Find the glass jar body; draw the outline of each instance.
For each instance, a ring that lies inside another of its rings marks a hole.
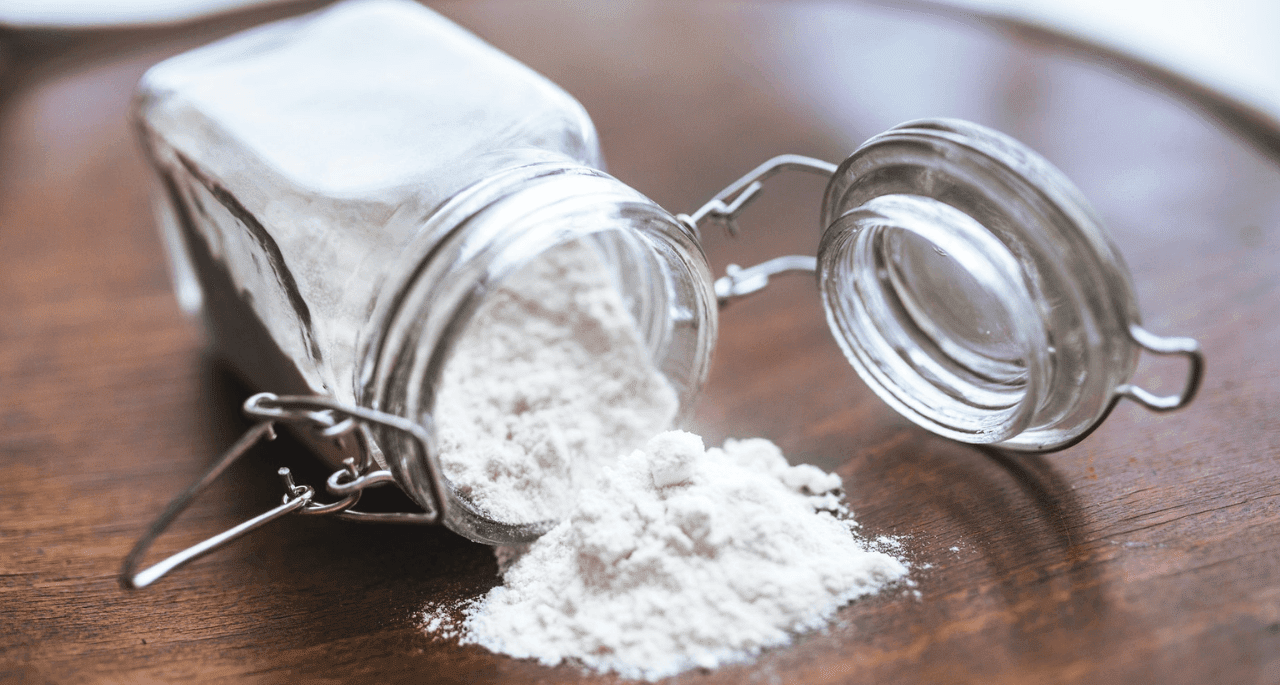
[[[365,0],[252,30],[161,63],[144,76],[136,103],[136,120],[158,180],[157,208],[183,306],[203,318],[214,349],[253,386],[283,394],[316,394],[405,416],[429,426],[434,393],[452,344],[491,286],[549,248],[572,239],[587,242],[599,253],[624,299],[656,364],[687,405],[705,376],[715,329],[715,306],[704,256],[686,226],[632,189],[605,174],[594,129],[583,108],[561,89],[443,18],[408,0]],[[403,489],[421,503],[427,503],[423,456],[390,435],[376,441]],[[322,440],[314,446],[333,461],[344,456]]]
[[[204,312],[215,347],[250,379],[285,391],[330,394],[343,401],[355,401],[353,361],[369,314],[395,263],[418,233],[425,216],[462,189],[521,161],[499,152],[511,150],[539,151],[594,168],[602,164],[594,130],[581,105],[549,82],[430,11],[400,2],[346,3],[314,16],[264,26],[166,61],[149,71],[140,84],[135,114],[160,183],[159,211],[185,307]],[[238,340],[266,335],[290,362],[281,364],[244,358],[244,351],[260,348]],[[224,299],[228,292],[257,319],[261,331],[242,330]],[[403,88],[368,83],[370,72],[406,82]],[[383,135],[359,132],[381,125]],[[205,283],[216,275],[223,283]]]

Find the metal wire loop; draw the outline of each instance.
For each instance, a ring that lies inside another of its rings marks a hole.
[[[197,496],[241,456],[261,441],[275,439],[274,426],[268,422],[254,425],[198,479],[171,501],[165,510],[138,541],[123,561],[119,579],[126,589],[142,588],[170,572],[280,517],[305,507],[313,493],[309,488],[296,495],[291,488],[281,505],[176,554],[140,572],[135,572],[147,550],[180,514],[187,509]]]
[[[1189,365],[1188,374],[1181,391],[1178,395],[1158,396],[1134,384],[1125,384],[1116,389],[1117,394],[1140,404],[1151,411],[1162,412],[1172,411],[1186,406],[1194,399],[1202,383],[1205,365],[1204,355],[1197,340],[1184,337],[1165,337],[1154,334],[1135,324],[1130,324],[1129,331],[1131,339],[1148,352],[1162,356],[1177,355],[1186,357]]]
[[[435,454],[429,449],[430,438],[423,426],[406,418],[360,406],[345,404],[333,398],[321,396],[278,396],[268,393],[261,393],[246,400],[245,409],[247,413],[258,411],[271,415],[298,417],[310,416],[312,412],[328,411],[339,417],[391,429],[411,438],[425,465],[429,482],[430,511],[424,514],[424,520],[435,522],[442,518],[448,501],[444,477]],[[331,492],[342,495],[354,487],[363,488],[394,482],[394,475],[389,472],[371,471],[359,475],[354,483],[344,484],[331,478]]]
[[[815,256],[790,255],[774,258],[750,267],[745,268],[730,263],[726,268],[726,275],[714,281],[714,288],[719,306],[723,307],[733,300],[755,293],[767,287],[772,276],[794,273],[814,273],[817,269]]]
[[[693,213],[676,215],[678,219],[697,234],[700,226],[707,218],[723,222],[730,234],[736,236],[738,232],[736,218],[759,194],[763,187],[763,182],[783,171],[792,170],[814,173],[827,177],[833,175],[837,169],[837,165],[818,159],[794,154],[788,154],[775,157],[763,163],[718,193],[709,201]]]
[[[290,499],[305,496],[308,500],[307,504],[295,512],[304,515],[321,515],[337,513],[349,509],[359,501],[362,491],[357,491],[341,500],[327,504],[322,504],[314,501],[315,489],[310,485],[296,485],[293,480],[291,472],[287,467],[282,467],[278,471],[285,484],[286,492],[282,500],[287,503]]]
[[[778,156],[768,160],[725,188],[692,214],[679,214],[676,218],[700,238],[699,226],[708,219],[719,221],[724,224],[730,235],[737,236],[739,232],[736,220],[749,204],[758,197],[765,181],[783,171],[794,170],[830,177],[838,169],[835,164],[809,157],[788,154]],[[714,286],[719,306],[723,307],[731,301],[758,292],[767,286],[771,276],[792,273],[813,273],[816,269],[816,258],[812,256],[790,255],[775,258],[747,268],[734,264],[727,267],[725,276],[715,281]]]
[[[346,405],[328,397],[280,396],[269,393],[258,393],[244,403],[244,413],[258,421],[199,478],[173,500],[135,545],[123,561],[119,579],[124,588],[135,589],[149,585],[170,572],[287,514],[332,515],[351,520],[408,523],[438,523],[442,518],[446,507],[445,486],[436,458],[428,449],[428,435],[423,427],[404,418],[356,406]],[[331,503],[314,502],[315,488],[295,483],[290,470],[282,467],[278,472],[284,483],[285,493],[279,506],[205,540],[139,572],[137,568],[153,543],[199,495],[233,463],[261,441],[275,439],[275,422],[301,424],[318,432],[321,436],[336,439],[355,432],[362,444],[360,464],[352,457],[344,461],[344,468],[333,473],[326,481],[326,490],[343,498]],[[370,424],[398,430],[412,437],[427,463],[434,503],[432,511],[420,514],[404,512],[386,514],[351,511],[365,489],[396,482],[392,472],[374,468]]]

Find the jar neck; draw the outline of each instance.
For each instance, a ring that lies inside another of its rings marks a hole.
[[[604,172],[542,153],[530,153],[511,166],[463,190],[427,215],[383,290],[364,340],[359,384],[360,404],[418,421],[430,430],[436,398],[450,354],[490,292],[524,265],[558,245],[579,239],[595,246],[628,307],[653,362],[675,389],[683,416],[706,378],[716,333],[716,303],[705,255],[687,227],[652,201]],[[396,435],[377,436],[390,467],[405,491],[421,504],[429,501],[428,457]],[[449,515],[445,523],[471,538],[503,542],[474,527],[483,524]]]

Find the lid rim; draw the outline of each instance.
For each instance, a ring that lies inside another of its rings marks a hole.
[[[1049,451],[1073,444],[1108,414],[1116,399],[1116,388],[1127,382],[1135,367],[1139,350],[1125,331],[1141,320],[1127,267],[1083,195],[1058,169],[1016,140],[976,124],[952,119],[923,119],[904,123],[868,140],[838,166],[827,187],[823,203],[824,250],[844,218],[878,196],[915,193],[950,206],[974,219],[1023,263],[1024,282],[1040,303],[1038,315],[1049,336],[1046,342],[1057,359],[1049,393],[1066,393],[1039,409],[1041,415],[1023,431],[993,444],[1020,450]],[[843,332],[834,324],[830,305],[824,300],[832,332],[843,345]],[[858,373],[874,388],[875,383],[861,368]],[[977,441],[950,435],[965,442]]]

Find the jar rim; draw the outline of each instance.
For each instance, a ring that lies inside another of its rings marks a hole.
[[[425,423],[433,436],[428,455],[388,434],[376,436],[402,489],[421,505],[427,500],[430,462],[438,453],[431,424],[438,387],[451,352],[494,285],[555,246],[591,235],[614,231],[633,237],[623,249],[641,251],[663,269],[661,288],[668,298],[676,297],[671,281],[680,284],[681,302],[642,303],[654,317],[669,317],[677,310],[697,323],[684,331],[655,331],[649,347],[660,367],[676,389],[681,415],[687,415],[708,373],[717,324],[717,307],[705,254],[687,226],[646,197],[602,171],[564,160],[544,159],[505,170],[461,192],[433,211],[423,224],[420,251],[403,260],[413,265],[383,311],[381,333],[367,341],[361,403]],[[552,521],[513,523],[493,521],[461,499],[450,483],[450,503],[443,521],[452,529],[472,539],[491,544],[510,544],[530,541],[550,528]],[[667,324],[641,321],[640,326]]]

